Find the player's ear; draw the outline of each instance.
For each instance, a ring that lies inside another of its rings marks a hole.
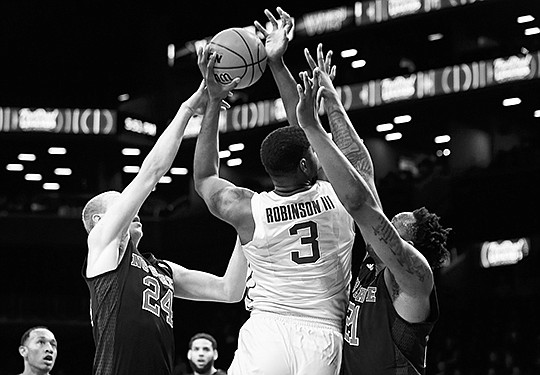
[[[99,214],[93,214],[92,217],[91,216],[93,222],[96,223],[101,219],[101,215]]]
[[[188,360],[191,360],[192,358],[192,353],[191,349],[189,350],[188,351],[187,356]]]
[[[214,351],[214,355],[213,357],[214,361],[217,360],[218,356],[218,352],[216,348]]]
[[[28,351],[26,346],[21,346],[23,345],[19,346],[19,351],[20,355],[24,358],[26,358],[27,354]]]

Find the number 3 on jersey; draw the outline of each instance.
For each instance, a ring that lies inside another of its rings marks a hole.
[[[159,317],[161,309],[164,312],[166,321],[172,329],[173,325],[173,313],[172,309],[173,299],[173,294],[171,289],[168,289],[164,296],[159,300],[161,284],[159,283],[157,279],[151,276],[146,276],[143,280],[144,285],[148,286],[148,288],[144,290],[143,295],[142,308],[150,312]]]
[[[320,252],[318,238],[318,231],[317,224],[311,220],[306,222],[298,223],[289,229],[289,234],[293,236],[298,234],[300,230],[308,229],[308,236],[301,236],[301,244],[305,245],[307,244],[311,246],[312,255],[301,257],[298,251],[292,251],[291,256],[292,261],[298,264],[315,263],[320,257]]]

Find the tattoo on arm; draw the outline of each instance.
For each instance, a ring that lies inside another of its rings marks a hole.
[[[372,226],[373,233],[379,240],[385,244],[395,257],[396,261],[400,264],[404,271],[416,278],[421,282],[425,281],[426,273],[425,266],[415,257],[403,248],[401,241],[398,235],[395,231],[391,223],[381,217],[377,220],[376,226]]]
[[[211,205],[216,211],[220,217],[225,217],[232,207],[233,207],[241,200],[248,197],[247,192],[243,189],[225,189],[217,191],[212,195],[210,199]]]
[[[341,111],[336,110],[331,112],[328,116],[333,136],[334,141],[347,158],[359,173],[363,176],[372,179],[374,175],[373,171],[373,167],[369,153],[363,144],[357,144],[362,140],[355,134],[354,134],[347,120]]]
[[[392,301],[395,301],[399,295],[400,289],[399,285],[398,285],[392,272],[389,272],[391,284],[391,290],[390,292]]]

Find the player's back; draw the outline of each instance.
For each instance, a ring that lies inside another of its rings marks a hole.
[[[255,225],[254,239],[243,247],[252,273],[247,283],[246,305],[248,309],[265,311],[324,319],[340,322],[344,317],[347,303],[350,278],[351,252],[354,239],[354,222],[340,202],[330,184],[324,181],[319,181],[309,190],[286,197],[280,196],[273,192],[257,194],[253,196],[251,204]]]

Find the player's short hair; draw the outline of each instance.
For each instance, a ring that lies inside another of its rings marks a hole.
[[[262,142],[260,150],[260,156],[262,164],[269,175],[281,176],[295,172],[301,159],[306,156],[306,153],[310,146],[308,139],[301,128],[294,126],[285,126],[272,131]]]
[[[25,331],[21,338],[20,345],[23,346],[25,345],[31,334],[34,330],[41,329],[46,329],[50,331],[46,326],[34,326]]]
[[[434,269],[439,268],[449,256],[449,253],[446,247],[447,237],[452,228],[443,228],[439,222],[440,217],[433,213],[431,213],[424,207],[414,210],[413,214],[416,220],[415,226],[416,228],[413,242],[415,247],[424,255],[430,265]]]
[[[193,342],[198,339],[205,339],[211,342],[212,344],[213,350],[217,350],[217,342],[214,337],[207,333],[196,333],[190,340],[188,346],[189,349],[191,350]]]
[[[121,194],[117,191],[107,191],[102,193],[95,196],[88,201],[83,209],[82,214],[82,220],[85,228],[88,233],[92,230],[95,224],[91,217],[95,214],[104,213],[111,202]]]

